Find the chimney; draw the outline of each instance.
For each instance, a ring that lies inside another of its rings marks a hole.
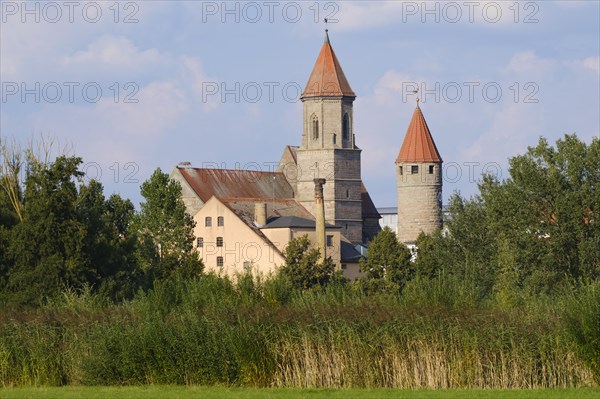
[[[262,227],[266,225],[267,223],[267,206],[266,202],[256,202],[255,205],[254,222],[257,227]]]
[[[323,195],[323,186],[327,180],[320,178],[314,179],[315,187],[315,208],[316,210],[315,215],[317,243],[318,247],[321,252],[321,260],[324,260],[326,257],[326,242],[325,219],[325,215]]]

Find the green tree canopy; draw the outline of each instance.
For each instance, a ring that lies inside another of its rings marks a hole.
[[[481,195],[488,213],[488,227],[495,235],[512,253],[510,261],[519,273],[518,280],[525,281],[536,289],[547,290],[557,283],[567,280],[596,279],[600,276],[600,230],[598,214],[600,210],[600,194],[598,187],[600,180],[600,140],[596,139],[588,146],[574,135],[565,135],[564,139],[557,140],[555,149],[542,137],[536,147],[530,147],[526,154],[510,158],[510,178],[502,182],[487,175],[480,186]],[[506,267],[506,255],[500,258]]]
[[[361,270],[365,275],[365,279],[376,284],[381,282],[382,287],[390,288],[392,286],[401,288],[412,276],[413,270],[411,263],[412,252],[404,245],[399,242],[396,235],[390,228],[385,226],[370,243],[368,248],[367,257],[360,260],[361,266]]]
[[[449,217],[445,224],[449,232],[448,236],[436,235],[421,238],[417,244],[419,248],[416,264],[417,271],[445,268],[447,273],[458,274],[460,278],[473,280],[485,292],[495,291],[505,297],[510,296],[510,290],[525,288],[533,292],[550,292],[560,285],[582,281],[597,280],[600,275],[600,227],[598,214],[600,207],[600,195],[598,189],[600,178],[600,140],[594,138],[588,146],[574,135],[566,135],[553,146],[541,137],[537,146],[528,148],[527,152],[509,159],[509,176],[504,181],[486,174],[479,185],[480,194],[468,200],[453,194],[449,206]]]
[[[280,271],[285,274],[294,287],[300,289],[307,289],[317,285],[324,286],[330,282],[334,274],[334,264],[330,257],[320,262],[321,255],[319,248],[311,248],[311,243],[306,234],[304,236],[292,239],[285,248],[285,264],[281,267]]]
[[[141,210],[134,220],[132,230],[138,237],[138,248],[137,253],[143,269],[151,279],[168,277],[175,272],[188,276],[200,275],[203,270],[203,264],[193,246],[194,238],[193,230],[195,223],[193,219],[187,212],[181,196],[181,186],[158,168],[147,181],[141,185],[141,192],[145,199],[141,206]]]
[[[60,156],[52,163],[30,162],[23,197],[23,219],[8,229],[4,227],[2,240],[7,243],[1,267],[3,291],[1,301],[17,303],[38,304],[48,297],[52,297],[65,289],[79,290],[89,287],[96,291],[103,291],[115,299],[133,294],[136,288],[136,266],[129,254],[133,247],[130,239],[121,235],[115,225],[115,215],[109,210],[109,202],[105,201],[101,184],[93,180],[87,185],[83,184],[83,174],[78,169],[82,161],[79,157]],[[124,202],[118,196],[113,196],[111,202]],[[130,213],[134,211],[130,201],[128,205]]]

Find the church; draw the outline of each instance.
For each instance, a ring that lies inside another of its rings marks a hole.
[[[379,214],[361,177],[361,150],[356,143],[362,139],[354,133],[354,101],[356,97],[336,56],[326,30],[324,42],[300,99],[303,104],[303,127],[299,145],[285,146],[276,172],[199,168],[186,164],[176,166],[170,176],[181,184],[183,200],[189,213],[195,220],[196,246],[207,270],[231,275],[248,270],[261,274],[268,274],[284,263],[284,250],[289,240],[305,235],[320,249],[322,256],[329,256],[346,278],[353,279],[360,277],[359,259],[367,254],[368,243],[380,232]],[[412,246],[421,231],[429,233],[441,227],[442,160],[418,103],[395,161],[398,202],[397,232],[399,241]]]

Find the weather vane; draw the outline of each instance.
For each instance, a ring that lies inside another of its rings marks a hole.
[[[412,91],[413,95],[414,94],[418,94],[419,90],[418,88]],[[419,105],[420,99],[418,95],[417,95],[416,102],[417,102],[417,106]]]

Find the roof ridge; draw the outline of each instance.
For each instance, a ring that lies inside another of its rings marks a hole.
[[[177,169],[184,170],[192,170],[201,171],[199,170],[208,171],[231,172],[255,173],[262,173],[269,174],[284,175],[284,172],[272,171],[262,171],[247,169],[237,169],[217,168],[213,168],[191,167],[183,167],[177,166]]]
[[[220,201],[231,202],[266,202],[264,203],[276,202],[280,203],[293,201],[298,202],[293,198],[272,198],[250,197],[218,197]]]

